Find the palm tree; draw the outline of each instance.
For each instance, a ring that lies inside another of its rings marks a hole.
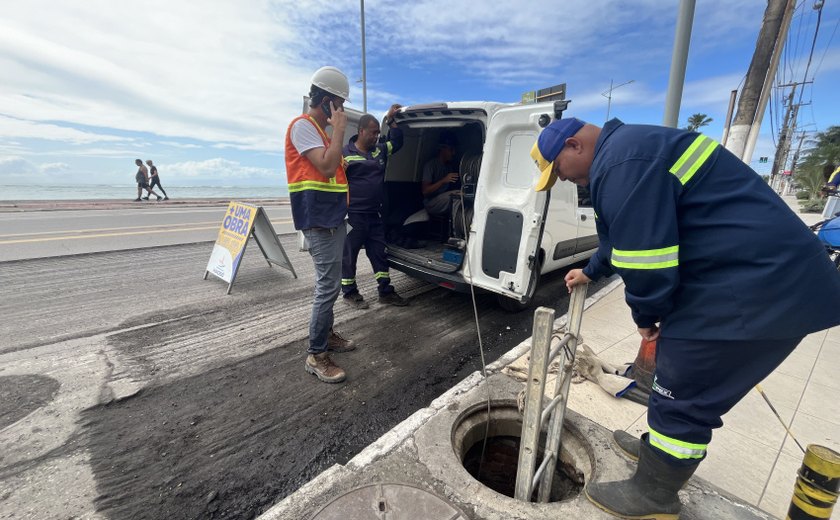
[[[685,128],[689,131],[696,131],[700,128],[707,125],[714,120],[705,114],[700,113],[696,113],[688,118],[688,126]]]
[[[824,202],[820,192],[830,174],[840,161],[840,126],[831,126],[826,131],[817,133],[814,138],[806,141],[808,148],[803,152],[805,156],[800,168],[795,169],[794,176],[803,193],[808,196],[807,200],[802,201],[803,209],[813,211],[820,211]]]
[[[810,169],[819,169],[829,173],[833,170],[840,161],[840,126],[832,126],[823,132],[818,132],[814,138],[806,141],[808,148],[802,153],[806,156],[802,163],[802,167]]]

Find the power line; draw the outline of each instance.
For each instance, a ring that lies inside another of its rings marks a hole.
[[[795,75],[794,66],[796,60],[796,56],[798,56],[801,41],[802,27],[804,16],[804,11],[798,14],[799,22],[795,36],[791,35],[791,40],[794,45],[786,45],[785,49],[786,53],[787,64],[791,78]],[[804,4],[804,0],[796,7],[795,12],[800,10]],[[787,78],[785,77],[783,82],[787,82]],[[792,50],[790,54],[787,53],[788,50]]]
[[[814,75],[815,77],[819,70],[826,55],[830,47],[832,41],[837,30],[840,25],[840,19],[839,17],[836,23],[828,42],[827,42],[825,50],[822,57],[821,57],[820,61],[815,70]]]

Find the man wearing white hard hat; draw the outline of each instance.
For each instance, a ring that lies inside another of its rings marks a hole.
[[[345,380],[346,373],[331,360],[328,351],[345,352],[356,349],[351,341],[344,339],[333,331],[333,306],[340,291],[342,256],[346,232],[347,198],[348,186],[342,159],[342,148],[347,119],[342,106],[349,96],[349,84],[346,76],[338,68],[326,66],[316,71],[311,80],[309,110],[292,121],[286,133],[285,146],[285,163],[294,224],[306,237],[315,268],[315,293],[309,331],[309,345],[305,362],[305,370],[327,383],[339,383]],[[332,125],[332,139],[324,130]]]

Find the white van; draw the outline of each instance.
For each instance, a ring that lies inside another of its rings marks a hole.
[[[593,209],[586,190],[568,182],[557,182],[549,193],[533,191],[539,172],[529,153],[542,128],[561,116],[569,101],[557,101],[529,105],[476,102],[441,103],[404,107],[394,118],[404,134],[404,147],[388,161],[385,178],[386,199],[383,214],[391,238],[414,234],[415,240],[389,240],[388,252],[391,268],[453,290],[469,292],[469,284],[498,294],[501,306],[509,310],[521,310],[527,306],[537,287],[540,275],[591,257],[598,245]],[[421,183],[424,164],[437,155],[439,135],[444,131],[454,133],[458,142],[457,161],[467,213],[471,218],[465,240],[449,239],[456,232],[460,211],[448,219],[431,217],[424,211]]]

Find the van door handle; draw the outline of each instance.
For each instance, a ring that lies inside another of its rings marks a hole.
[[[581,217],[581,221],[583,221],[587,220],[587,218],[585,214],[581,214],[580,219]]]

